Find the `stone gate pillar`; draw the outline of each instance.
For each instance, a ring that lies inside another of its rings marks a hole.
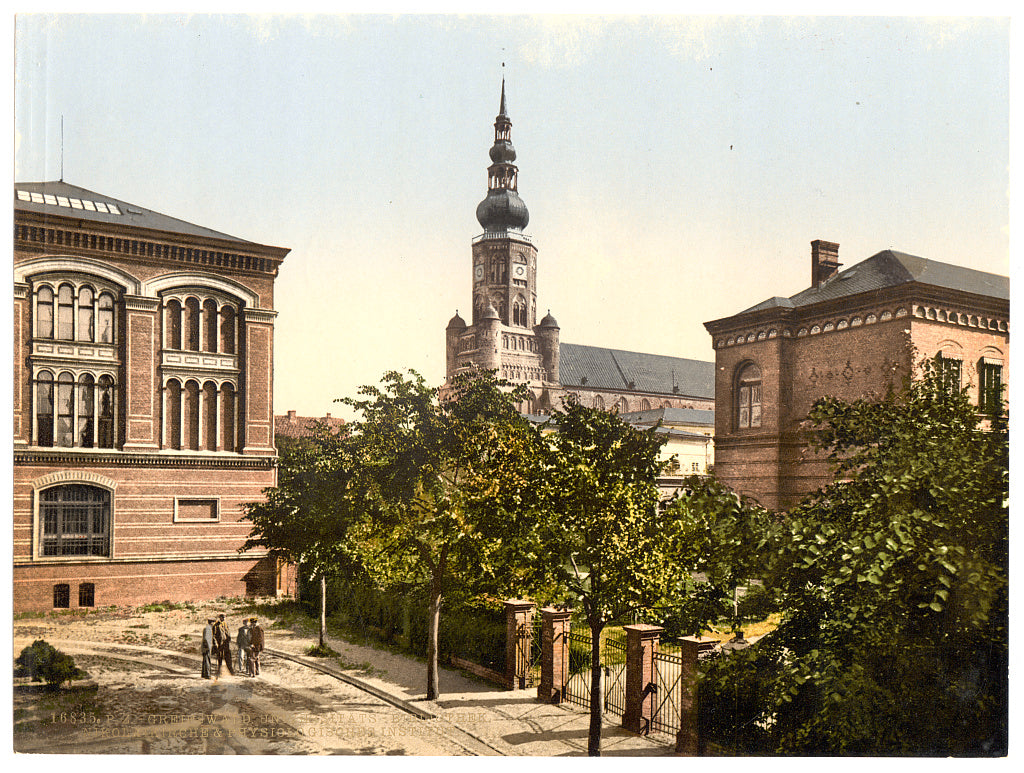
[[[681,693],[680,698],[681,714],[675,749],[677,753],[690,756],[699,756],[698,703],[697,699],[698,675],[697,666],[700,637],[682,637],[682,668],[680,682]]]
[[[512,690],[527,688],[528,683],[530,660],[533,643],[533,621],[536,605],[530,601],[518,599],[505,600],[506,632],[505,675],[506,681]]]
[[[622,725],[626,730],[645,735],[649,733],[654,711],[657,688],[657,668],[654,657],[658,650],[660,634],[664,631],[663,627],[645,624],[623,626],[627,636],[625,709],[623,714]]]
[[[571,612],[548,607],[541,610],[542,620],[542,641],[541,678],[538,690],[538,698],[543,701],[557,704],[563,700],[569,675],[569,658],[568,637],[570,626]]]

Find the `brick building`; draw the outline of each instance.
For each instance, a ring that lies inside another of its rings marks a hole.
[[[899,388],[924,358],[941,357],[941,366],[953,382],[968,387],[971,397],[982,409],[999,394],[1008,373],[1009,337],[1009,285],[1008,278],[887,250],[839,272],[838,244],[818,240],[812,243],[810,287],[790,297],[773,297],[738,314],[706,323],[716,355],[715,468],[719,478],[770,508],[788,507],[830,480],[827,462],[810,452],[799,428],[815,399],[827,395],[848,399],[884,394],[889,387]]]
[[[475,212],[484,232],[472,239],[472,315],[469,324],[456,312],[446,329],[446,378],[475,369],[495,370],[501,378],[527,385],[532,397],[521,408],[524,413],[546,414],[560,407],[560,398],[570,392],[587,405],[626,412],[663,408],[714,409],[714,365],[709,362],[560,342],[560,327],[550,311],[537,322],[537,249],[525,231],[530,215],[518,192],[518,174],[503,81],[494,142],[490,150],[487,194]]]
[[[62,182],[15,183],[14,241],[13,540],[14,611],[85,607],[289,591],[290,575],[261,553],[236,553],[249,531],[240,506],[276,483],[272,386],[275,276],[288,250],[245,241]]]

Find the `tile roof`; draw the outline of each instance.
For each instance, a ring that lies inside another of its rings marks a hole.
[[[345,424],[345,419],[338,417],[331,417],[329,413],[324,417],[307,417],[297,416],[294,411],[290,411],[285,415],[274,415],[275,436],[280,437],[300,438],[312,436],[316,423],[325,424],[332,430],[336,430]]]
[[[620,391],[632,391],[714,399],[714,363],[681,358],[573,344],[560,343],[560,382],[565,388],[582,387]]]
[[[243,244],[255,244],[246,240],[181,220],[111,197],[60,181],[43,182],[15,182],[14,204],[16,209],[47,214],[54,214],[109,224],[147,228],[189,236],[208,237],[228,240]]]
[[[775,307],[801,307],[820,302],[914,282],[921,284],[1008,300],[1009,296],[1009,281],[1007,277],[918,257],[892,250],[885,250],[851,267],[839,272],[820,286],[806,289],[788,298],[773,297],[747,309],[743,313]]]

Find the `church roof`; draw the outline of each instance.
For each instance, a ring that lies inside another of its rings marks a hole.
[[[620,418],[628,423],[636,425],[653,425],[660,421],[665,426],[671,426],[683,424],[714,427],[714,410],[685,408],[664,407],[649,410],[629,412],[620,414]]]
[[[806,289],[788,298],[776,297],[766,300],[740,313],[746,313],[776,307],[802,307],[820,302],[914,282],[930,286],[1009,300],[1009,281],[1007,277],[919,257],[892,250],[885,250],[837,274],[819,286]]]
[[[250,245],[254,243],[166,215],[61,181],[43,182],[15,182],[15,209],[46,214],[53,214],[109,224],[139,227],[163,231],[188,236],[216,238]]]
[[[574,344],[560,343],[560,381],[563,387],[570,388],[584,387],[624,392],[643,392],[714,399],[714,363],[674,357]]]

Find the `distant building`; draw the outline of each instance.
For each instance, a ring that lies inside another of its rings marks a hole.
[[[889,387],[899,388],[923,359],[939,356],[942,369],[954,385],[967,386],[981,413],[997,400],[1007,379],[1009,350],[1009,285],[1008,278],[887,250],[839,272],[838,244],[818,240],[812,243],[810,287],[790,297],[773,297],[737,314],[705,323],[716,353],[715,467],[718,478],[770,508],[785,508],[831,481],[827,462],[810,451],[800,427],[815,400],[826,395],[847,399],[884,395]]]
[[[296,439],[308,438],[312,436],[317,425],[322,425],[335,432],[345,425],[345,420],[339,417],[332,417],[329,412],[322,418],[297,416],[295,410],[290,410],[284,415],[278,415],[274,417],[275,429],[275,437],[278,441],[283,438]]]
[[[666,476],[681,478],[691,475],[707,475],[714,465],[714,410],[659,408],[619,414],[623,421],[639,429],[646,429],[657,426],[656,432],[667,438],[660,457],[667,462],[675,456],[675,463],[666,470]]]
[[[531,396],[521,409],[524,413],[547,414],[560,407],[562,397],[571,393],[584,404],[622,413],[659,408],[714,409],[714,363],[560,342],[560,327],[550,311],[538,322],[536,303],[538,250],[524,231],[529,222],[529,213],[518,193],[518,172],[503,84],[488,172],[488,192],[475,211],[484,232],[472,239],[472,312],[469,323],[456,312],[446,329],[446,378],[477,369],[496,371],[499,377],[528,386]]]
[[[246,241],[62,182],[15,183],[14,210],[14,297],[13,610],[73,608],[289,592],[291,571],[257,551],[240,555],[237,551],[250,531],[241,504],[259,499],[276,482],[272,382],[275,277],[288,250]]]

